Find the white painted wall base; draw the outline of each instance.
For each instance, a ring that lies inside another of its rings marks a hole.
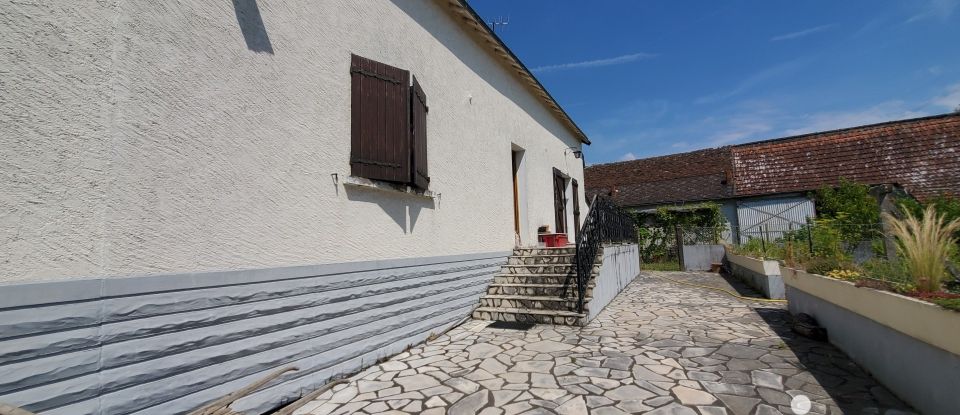
[[[599,275],[596,279],[596,284],[593,290],[593,297],[588,305],[588,322],[594,318],[631,282],[638,276],[640,271],[639,262],[639,250],[637,244],[620,244],[603,246],[603,262],[601,266]]]
[[[763,294],[766,298],[775,299],[781,299],[785,298],[785,288],[780,266],[779,261],[758,259],[740,255],[733,254],[728,252],[725,256],[729,268],[732,275]]]
[[[263,390],[234,403],[233,409],[245,414],[258,414],[323,385],[333,376],[350,373],[425,340],[432,333],[439,333],[468,316],[510,252],[209,273],[125,278],[111,278],[5,285],[0,290],[0,401],[47,415],[149,414],[162,415],[181,414],[253,382],[278,368],[291,366],[300,368],[273,381]]]

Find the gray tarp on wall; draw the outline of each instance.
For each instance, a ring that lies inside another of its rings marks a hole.
[[[467,317],[510,252],[252,270],[4,285],[0,292],[0,401],[47,415],[128,414],[177,415],[247,385],[283,366],[300,368],[270,383],[266,388],[237,402],[233,408],[243,413],[260,413],[326,383],[331,376],[351,372],[420,342]]]

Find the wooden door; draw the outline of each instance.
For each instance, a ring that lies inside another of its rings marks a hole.
[[[517,151],[511,152],[512,164],[513,199],[515,232],[518,238],[521,233],[520,215],[519,196],[519,180],[518,176],[519,172],[519,155]]]
[[[581,227],[580,224],[580,212],[579,189],[579,185],[576,179],[572,179],[572,200],[573,204],[574,224],[574,232],[579,232]]]
[[[566,180],[559,172],[555,170],[554,175],[554,196],[555,210],[556,228],[555,233],[567,233],[566,218],[566,205],[565,190]]]

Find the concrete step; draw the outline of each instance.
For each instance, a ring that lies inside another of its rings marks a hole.
[[[576,310],[578,305],[577,301],[574,297],[568,298],[557,297],[539,296],[509,295],[483,295],[480,300],[480,307],[509,308],[520,308],[540,310],[550,310],[563,311]],[[584,303],[588,303],[590,298],[585,296]]]
[[[547,264],[574,264],[575,254],[547,254],[545,255],[515,255],[508,257],[507,264],[510,265],[524,265]]]
[[[576,272],[576,267],[572,264],[507,264],[502,266],[502,274],[509,274],[532,273],[541,274],[567,274]],[[593,267],[593,272],[599,272],[600,266],[601,265],[597,264]]]
[[[577,289],[575,284],[553,284],[531,283],[492,283],[488,289],[487,294],[492,295],[513,295],[536,296],[559,297],[566,297],[568,292],[571,297],[576,294]],[[591,283],[587,285],[585,297],[592,297],[592,291],[595,283]]]
[[[499,274],[495,275],[493,283],[504,284],[576,284],[576,273],[568,274]],[[598,273],[594,273],[588,280],[588,282],[594,281]]]
[[[549,248],[516,248],[513,255],[526,256],[556,255],[560,254],[567,255],[576,253],[576,249],[572,244],[565,247]]]
[[[472,315],[474,319],[485,320],[526,322],[545,324],[549,324],[581,326],[585,323],[586,318],[586,314],[581,314],[574,311],[544,310],[521,308],[510,308],[480,307],[475,309]]]

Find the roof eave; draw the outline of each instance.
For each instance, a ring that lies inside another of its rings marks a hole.
[[[499,57],[509,67],[516,71],[516,75],[526,84],[548,109],[552,111],[569,130],[584,144],[591,145],[590,141],[585,134],[533,74],[491,29],[465,0],[436,0],[446,5],[454,15],[460,16],[469,28],[473,29],[480,38],[487,42],[481,46],[486,46],[494,55]]]

